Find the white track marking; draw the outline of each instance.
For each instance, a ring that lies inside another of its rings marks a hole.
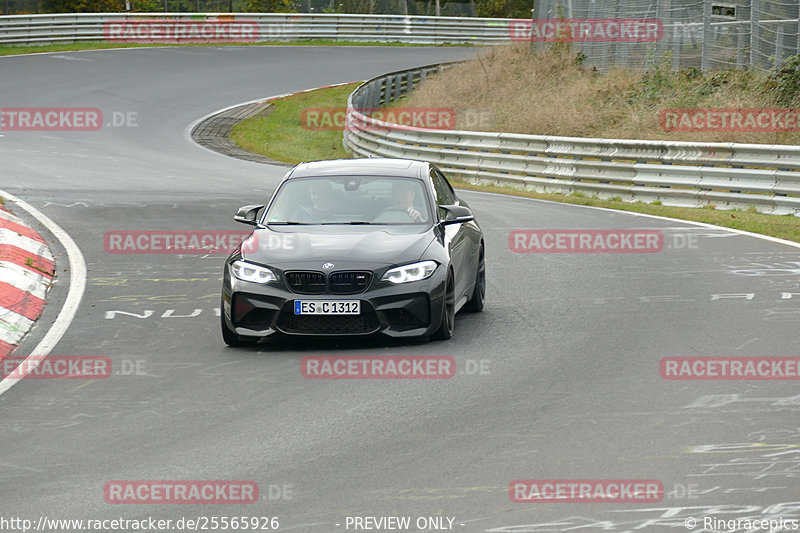
[[[677,222],[685,224],[714,229],[745,236],[757,238],[798,248],[800,248],[800,243],[761,234],[754,233],[736,229],[719,226],[707,223],[686,220],[662,216],[594,206],[588,206],[520,196],[469,189],[458,189],[465,192],[499,196],[506,198],[510,197],[537,202],[542,202],[554,205],[558,205],[592,209],[628,215],[638,216],[673,222]]]

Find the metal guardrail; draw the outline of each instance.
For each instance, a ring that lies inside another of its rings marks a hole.
[[[533,15],[545,21],[573,17],[589,20],[604,20],[632,18],[661,21],[663,32],[656,42],[624,42],[613,39],[602,39],[598,42],[572,42],[574,52],[583,54],[585,65],[603,70],[616,66],[646,70],[656,61],[670,63],[673,70],[690,67],[709,68],[747,68],[764,71],[780,64],[788,57],[800,51],[800,16],[800,7],[780,4],[761,6],[761,0],[747,0],[734,7],[735,16],[713,15],[711,0],[696,1],[690,6],[677,7],[666,0],[632,0],[627,3],[574,0],[567,3],[565,12],[555,7],[561,0],[536,0]],[[0,16],[0,43],[25,45],[109,40],[120,42],[105,35],[104,26],[111,21],[166,23],[217,21],[251,22],[256,27],[255,36],[238,42],[256,42],[325,39],[340,41],[402,42],[420,44],[492,44],[531,39],[531,19],[518,19],[350,14],[284,13],[124,13],[96,13]],[[177,40],[157,35],[151,42],[173,43]],[[549,46],[553,43],[533,43],[535,48]],[[190,42],[222,42],[211,39]]]
[[[181,22],[254,22],[258,24],[258,34],[254,42],[324,39],[338,41],[401,42],[421,44],[490,44],[510,41],[509,19],[408,16],[343,14],[309,14],[239,13],[235,14],[153,13],[106,13],[102,14],[68,14],[0,16],[0,44],[34,45],[108,40],[104,30],[106,24],[112,21],[120,22],[152,21],[156,23]],[[175,42],[173,38],[162,42]]]
[[[746,208],[753,206],[761,213],[800,215],[800,146],[601,139],[545,136],[466,131],[424,129],[392,124],[371,118],[359,111],[387,105],[409,92],[430,75],[438,73],[449,65],[433,65],[381,75],[363,83],[349,97],[343,144],[353,154],[364,157],[374,156],[419,159],[433,162],[443,169],[475,183],[491,183],[546,192],[570,193],[581,192],[606,198],[619,197],[628,201],[660,202],[665,205],[701,207],[713,204],[721,208]]]
[[[445,66],[436,65],[386,74],[363,83],[349,98],[344,144],[353,154],[423,159],[438,163],[444,169],[476,182],[491,182],[552,192],[583,192],[602,196],[694,207],[715,204],[722,208],[755,206],[760,212],[800,215],[800,146],[595,139],[411,128],[370,119],[357,110],[388,105]],[[0,44],[39,44],[106,40],[106,25],[113,21],[166,23],[195,22],[255,22],[259,27],[254,42],[323,39],[346,41],[394,41],[437,44],[448,43],[490,44],[510,41],[509,19],[374,15],[306,14],[279,14],[108,13],[0,16]]]

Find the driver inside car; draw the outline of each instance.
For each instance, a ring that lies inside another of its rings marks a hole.
[[[311,222],[324,222],[334,211],[334,191],[330,181],[324,180],[315,181],[310,185],[309,192],[310,206],[306,205],[299,206],[291,220],[308,223]]]
[[[417,210],[414,204],[415,195],[414,188],[409,184],[399,182],[395,182],[392,186],[392,195],[394,206],[405,211],[414,222],[424,222],[425,219],[418,209]]]

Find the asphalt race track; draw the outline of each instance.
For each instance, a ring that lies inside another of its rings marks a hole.
[[[281,342],[234,350],[222,344],[217,313],[223,255],[111,254],[104,251],[103,234],[122,230],[243,230],[231,217],[240,205],[264,202],[286,169],[228,158],[196,146],[188,137],[187,127],[218,109],[269,96],[370,77],[397,69],[472,56],[477,49],[380,47],[196,47],[62,53],[0,58],[0,104],[4,107],[89,107],[102,109],[105,123],[122,116],[136,120],[87,132],[0,132],[0,188],[30,203],[62,227],[79,246],[88,270],[86,290],[74,321],[50,355],[108,356],[115,371],[107,380],[26,379],[0,396],[0,517],[67,519],[242,517],[278,517],[281,531],[314,532],[354,531],[346,517],[411,516],[411,532],[419,518],[444,516],[454,520],[421,531],[504,532],[687,531],[686,518],[695,518],[700,532],[705,518],[800,519],[800,397],[796,380],[662,380],[658,361],[675,356],[797,356],[800,345],[800,248],[722,230],[657,218],[464,191],[487,236],[488,299],[483,314],[460,314],[452,341],[425,344]],[[457,375],[443,380],[314,380],[301,377],[299,360],[306,355],[446,355],[456,359]],[[246,505],[110,504],[104,498],[104,484],[116,480],[251,480],[259,485],[260,501]],[[515,503],[509,497],[508,484],[517,479],[660,479],[667,494],[657,503]],[[508,248],[511,230],[532,229],[656,229],[664,233],[663,250],[656,253],[515,253]],[[8,204],[52,241],[59,276],[44,315],[17,353],[29,353],[47,331],[68,291],[68,265],[63,247],[30,216]]]

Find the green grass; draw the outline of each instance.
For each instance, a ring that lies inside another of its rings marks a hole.
[[[668,206],[661,205],[660,203],[626,202],[619,199],[611,199],[607,200],[582,196],[574,194],[546,194],[493,185],[476,185],[457,179],[451,179],[452,184],[459,188],[493,192],[573,204],[607,208],[679,219],[701,222],[775,237],[800,243],[800,218],[790,215],[779,216],[756,213],[753,207],[743,210],[721,210],[712,205],[698,209]]]
[[[115,44],[100,42],[85,42],[83,43],[59,44],[55,44],[35,46],[22,46],[0,45],[0,55],[16,55],[36,53],[51,52],[73,51],[103,49],[112,48],[131,48],[148,46],[149,45],[126,44]]]
[[[25,259],[25,262],[26,266],[30,267],[40,272],[49,276],[55,275],[53,271],[48,271],[43,269],[37,265],[35,265],[33,259],[29,257]]]
[[[302,110],[307,107],[321,107],[328,108],[345,107],[348,96],[358,84],[344,86],[317,90],[288,97],[274,101],[274,109],[268,116],[249,119],[234,127],[233,139],[239,146],[276,160],[295,164],[304,161],[349,157],[342,147],[342,131],[310,131],[301,126],[300,119]],[[638,202],[632,203],[623,201],[619,196],[608,200],[591,198],[580,192],[569,194],[547,194],[525,191],[509,187],[474,185],[458,179],[454,175],[453,186],[466,189],[487,191],[573,204],[608,208],[707,223],[776,237],[800,243],[800,219],[791,215],[779,216],[758,214],[753,207],[746,210],[719,210],[713,204],[701,209],[675,207]]]
[[[306,129],[301,122],[303,110],[309,108],[337,108],[346,109],[347,98],[360,83],[358,83],[297,94],[274,101],[266,116],[257,116],[237,124],[233,129],[231,135],[232,140],[242,148],[276,160],[294,164],[305,161],[344,158],[350,157],[342,146],[342,130],[319,131]]]
[[[156,44],[114,43],[99,41],[90,41],[78,43],[42,45],[36,46],[18,46],[0,45],[0,56],[7,55],[16,55],[37,53],[126,48],[192,46],[328,46],[387,46],[391,47],[438,46],[443,45],[405,43],[397,42],[375,42],[341,41],[322,39],[312,39],[308,40],[288,41],[275,41],[252,43],[230,43]],[[444,45],[447,46],[473,46],[467,44],[463,45]]]

